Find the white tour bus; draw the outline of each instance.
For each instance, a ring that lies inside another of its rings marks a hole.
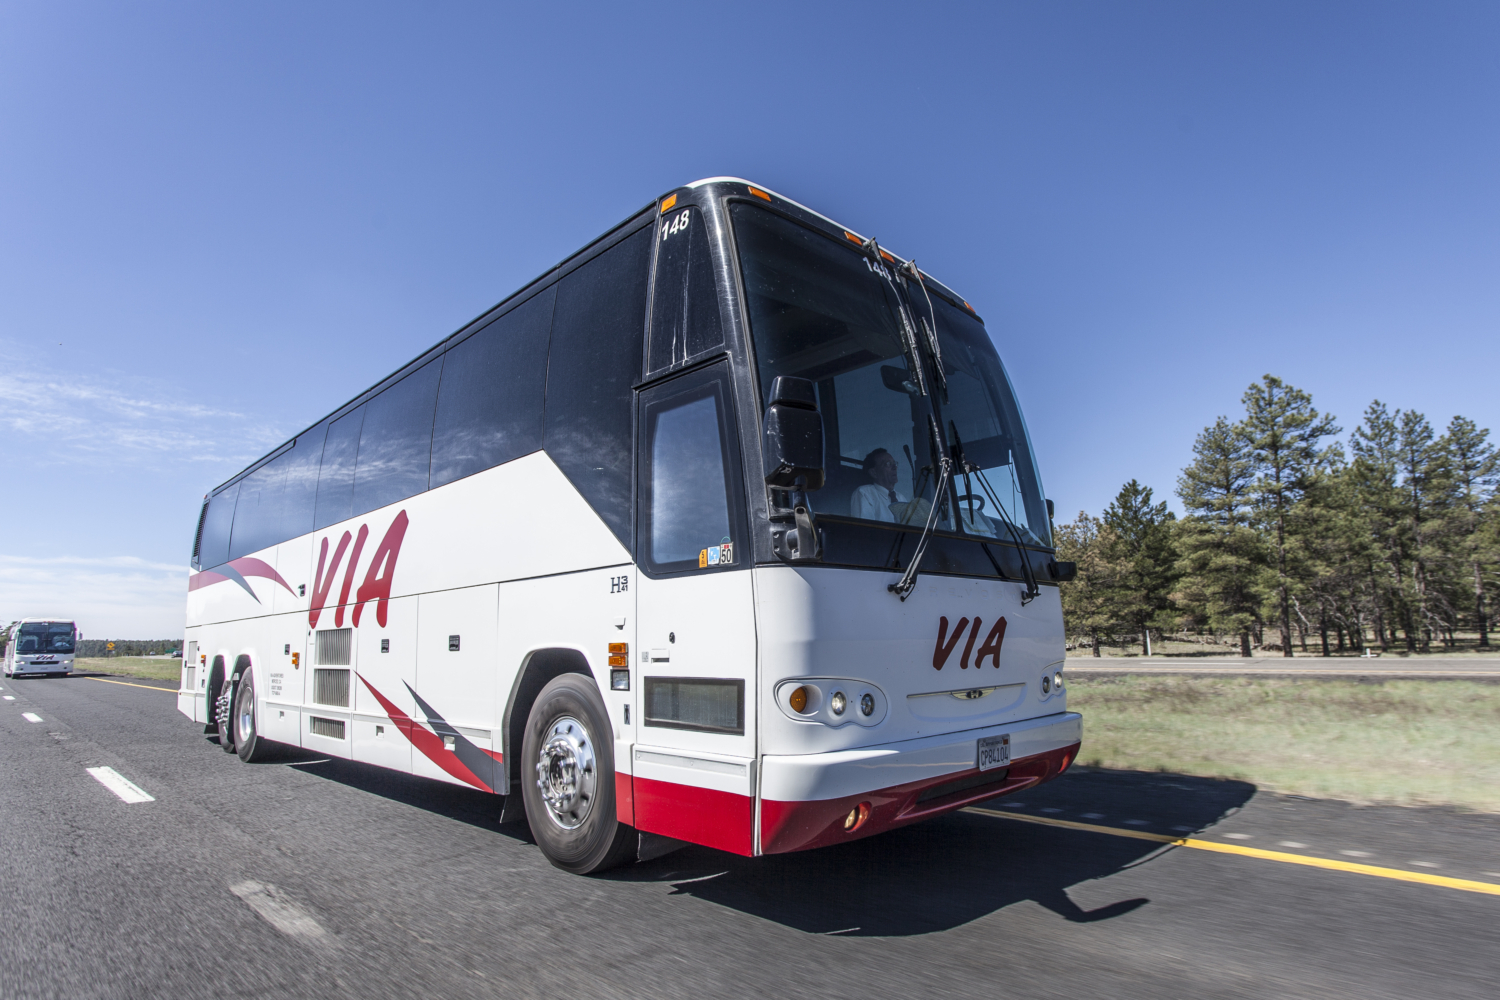
[[[249,761],[277,742],[496,793],[502,822],[524,818],[552,863],[581,874],[690,842],[745,855],[796,851],[863,837],[1035,785],[1063,773],[1080,747],[1081,716],[1066,711],[1059,584],[1074,568],[1054,560],[1049,513],[1014,393],[983,322],[960,296],[874,242],[762,187],[716,177],[671,192],[213,491],[203,502],[193,552],[180,709]]]
[[[11,627],[4,659],[4,674],[8,677],[31,675],[70,675],[74,665],[76,642],[79,637],[75,622],[70,620],[43,618],[27,618],[14,623]]]

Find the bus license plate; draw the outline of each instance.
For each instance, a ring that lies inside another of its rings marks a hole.
[[[978,767],[980,771],[1007,766],[1010,762],[1010,738],[1009,733],[997,736],[981,738],[977,740],[977,751]]]

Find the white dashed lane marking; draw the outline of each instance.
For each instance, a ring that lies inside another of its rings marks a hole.
[[[39,715],[29,712],[24,712],[22,717],[28,721],[34,723],[39,723],[43,721]]]
[[[330,945],[332,941],[325,929],[309,914],[293,902],[274,886],[248,880],[229,887],[231,891],[278,931],[290,937],[322,945]]]
[[[4,700],[11,701],[15,700],[14,696],[8,695],[3,695]]]
[[[87,768],[87,772],[101,784],[126,803],[138,803],[155,801],[153,797],[110,767],[102,766]]]

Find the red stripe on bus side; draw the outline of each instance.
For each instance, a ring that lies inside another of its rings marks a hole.
[[[617,771],[615,775],[617,815],[618,821],[627,825],[636,827],[632,775]]]
[[[634,776],[633,783],[634,824],[638,829],[746,856],[753,855],[753,800],[748,796]]]
[[[360,674],[360,679],[379,702],[391,720],[425,756],[440,768],[459,780],[485,791],[494,791],[458,760],[456,756],[445,748],[441,739],[405,714],[400,708],[386,698]]]

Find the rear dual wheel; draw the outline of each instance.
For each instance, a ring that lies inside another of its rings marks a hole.
[[[635,828],[618,821],[612,731],[605,706],[593,678],[579,674],[564,674],[550,681],[539,694],[527,720],[522,749],[521,792],[530,828],[541,850],[555,866],[578,875],[611,869],[633,857],[637,845]]]
[[[258,714],[252,673],[245,672],[235,689],[227,722],[230,735],[227,744],[221,735],[221,743],[227,751],[236,752],[243,762],[251,763],[267,759],[272,753],[272,744],[260,736],[258,726]],[[226,730],[221,720],[221,734]]]

